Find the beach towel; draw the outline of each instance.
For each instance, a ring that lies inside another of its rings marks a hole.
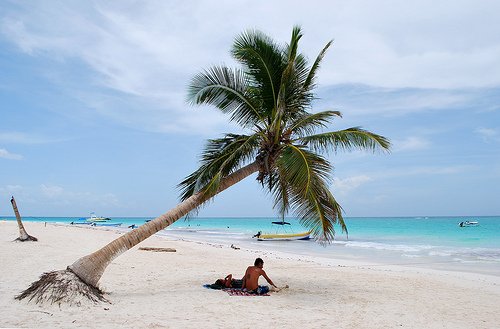
[[[224,288],[226,289],[222,289],[222,290],[227,292],[230,296],[270,296],[270,294],[269,293],[261,294],[252,293],[245,290],[240,289],[236,288]]]
[[[209,289],[221,290],[226,292],[231,296],[270,296],[270,294],[269,293],[261,294],[252,293],[245,290],[244,292],[241,288],[224,288],[218,285],[212,284],[204,284],[203,287]]]
[[[220,285],[214,284],[204,284],[203,287],[209,289],[222,290],[224,287]]]

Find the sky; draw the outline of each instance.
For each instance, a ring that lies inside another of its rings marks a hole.
[[[1,1],[0,6],[0,216],[14,216],[9,200],[11,195],[15,197],[22,216],[88,216],[90,212],[109,217],[131,216],[154,217],[166,212],[178,203],[178,183],[196,169],[204,141],[239,129],[217,110],[207,106],[192,106],[186,101],[188,84],[194,75],[213,65],[238,66],[228,53],[235,37],[247,30],[258,29],[284,45],[289,41],[293,26],[300,25],[304,35],[298,48],[312,62],[327,42],[334,39],[318,74],[318,86],[313,111],[340,110],[344,117],[331,122],[328,131],[358,126],[389,138],[393,145],[390,153],[353,152],[328,155],[334,167],[331,190],[344,209],[344,216],[461,216],[500,215],[500,2],[484,0],[398,1],[126,1]],[[198,213],[205,217],[259,217],[276,215],[270,197],[252,176],[219,195]]]

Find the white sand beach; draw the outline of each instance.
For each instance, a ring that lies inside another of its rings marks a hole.
[[[38,242],[12,242],[19,236],[16,222],[0,221],[0,306],[3,312],[0,318],[0,327],[19,328],[250,328],[260,325],[271,328],[498,328],[500,321],[500,277],[477,274],[416,269],[394,266],[373,266],[340,261],[336,264],[326,264],[316,259],[243,248],[236,250],[227,245],[189,242],[153,236],[119,257],[110,264],[99,284],[111,303],[77,306],[42,305],[14,300],[14,296],[24,290],[44,272],[66,268],[78,258],[98,249],[122,233],[108,229],[24,222],[28,233],[38,238]],[[289,288],[267,297],[249,297],[229,296],[226,292],[206,289],[201,286],[231,273],[238,279],[257,256],[265,260],[264,268],[271,279],[279,286],[287,284]],[[141,247],[175,248],[177,252],[154,252],[137,250]]]

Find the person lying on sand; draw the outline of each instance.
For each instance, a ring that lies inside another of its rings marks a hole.
[[[242,280],[234,279],[232,278],[232,274],[228,274],[224,279],[220,279],[216,280],[215,284],[216,286],[220,286],[222,288],[242,288]]]
[[[279,289],[267,275],[263,268],[264,263],[261,258],[257,258],[254,263],[254,266],[249,266],[246,271],[243,280],[242,288],[247,290],[249,292],[259,294],[265,294],[270,291],[269,286],[259,286],[258,281],[260,276],[263,276],[270,285],[276,289]]]

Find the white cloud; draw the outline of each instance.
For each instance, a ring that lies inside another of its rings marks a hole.
[[[373,180],[370,176],[364,175],[357,175],[359,176],[354,176],[342,179],[338,178],[334,179],[333,186],[334,184],[335,189],[335,193],[340,193],[345,194],[351,191],[356,189],[364,184]]]
[[[393,143],[393,149],[392,147],[393,152],[423,150],[428,148],[430,144],[429,141],[421,137],[411,136],[403,140],[394,140]]]
[[[418,112],[431,111],[455,110],[458,108],[469,108],[475,112],[484,111],[496,111],[495,107],[491,104],[497,104],[498,93],[496,89],[459,89],[455,90],[433,89],[403,88],[386,88],[363,85],[344,85],[321,87],[320,92],[326,96],[318,101],[318,107],[327,106],[333,104],[343,112],[358,116],[375,115],[381,115],[393,117],[402,116]],[[485,99],[491,100],[484,104]]]
[[[57,185],[51,184],[42,184],[38,186],[7,185],[0,188],[0,197],[5,199],[13,195],[19,200],[33,208],[33,204],[35,208],[46,208],[63,206],[66,207],[74,207],[74,209],[87,208],[89,212],[98,208],[117,207],[121,206],[120,201],[116,194],[108,192],[100,193],[85,191],[73,191]],[[59,211],[54,208],[53,212]]]
[[[397,1],[341,1],[321,2],[321,11],[315,6],[304,6],[299,0],[286,2],[258,2],[246,1],[214,4],[208,1],[182,2],[105,2],[97,1],[48,3],[44,1],[15,4],[1,15],[1,33],[25,53],[50,59],[60,70],[51,69],[47,76],[69,95],[74,95],[99,114],[126,125],[133,125],[149,131],[192,132],[197,127],[210,128],[224,124],[218,119],[208,123],[205,116],[188,116],[185,102],[186,86],[193,75],[209,65],[225,62],[231,66],[229,51],[233,38],[242,31],[252,28],[263,30],[281,43],[287,43],[293,24],[301,24],[304,30],[301,48],[312,60],[329,39],[336,39],[324,62],[319,76],[322,88],[332,84],[360,84],[397,89],[405,87],[446,90],[464,88],[494,87],[500,85],[500,24],[496,14],[500,11],[500,2],[443,1],[438,5],[430,0],[409,3]],[[395,109],[411,107],[416,110],[436,106],[453,106],[463,100],[459,94],[442,94],[402,98],[384,108]],[[64,71],[65,63],[77,60],[90,69],[90,76],[75,75]],[[117,97],[102,101],[105,91],[118,92]],[[193,125],[185,127],[186,120]]]
[[[384,170],[384,171],[377,174],[373,174],[371,175],[378,178],[376,179],[382,179],[395,177],[416,176],[439,175],[452,175],[464,173],[468,173],[478,168],[468,165],[457,165],[455,166],[419,166],[403,168],[391,169]]]
[[[23,198],[26,196],[26,189],[24,186],[18,185],[8,185],[4,186],[0,186],[0,198],[3,200],[10,200],[10,197],[13,196],[17,199],[18,197]]]
[[[480,6],[472,2],[443,2],[437,7],[433,1],[422,1],[411,4],[394,1],[365,2],[361,1],[323,3],[321,11],[290,5],[281,13],[284,18],[278,21],[274,13],[283,11],[283,3],[262,3],[248,6],[248,2],[215,5],[207,2],[145,3],[124,5],[89,1],[84,3],[59,3],[52,7],[40,1],[41,8],[31,5],[25,7],[21,14],[11,14],[4,19],[4,30],[27,53],[46,52],[64,57],[80,58],[103,76],[108,85],[122,91],[140,95],[163,94],[165,84],[174,76],[184,75],[186,68],[196,71],[202,66],[227,60],[230,44],[235,35],[249,28],[259,28],[284,42],[288,41],[292,24],[301,23],[305,31],[304,42],[312,58],[329,39],[335,39],[330,60],[326,61],[325,76],[337,83],[360,83],[381,86],[444,88],[492,86],[500,83],[500,76],[492,72],[500,61],[499,31],[500,25],[495,14],[500,8],[499,3],[484,1]],[[228,15],[228,13],[245,11],[246,15]],[[335,68],[331,75],[328,68]]]
[[[481,127],[475,130],[481,136],[483,140],[487,142],[496,141],[500,141],[500,134],[497,130],[489,128]]]
[[[40,186],[41,194],[44,196],[50,198],[56,198],[60,196],[64,193],[64,189],[62,187],[53,185],[47,185],[43,184]]]
[[[10,194],[19,192],[23,190],[23,187],[20,185],[7,185],[4,187],[0,187],[0,191],[7,194]]]
[[[81,191],[73,191],[67,190],[63,187],[57,185],[41,184],[38,190],[36,189],[32,191],[33,197],[39,201],[44,200],[58,204],[70,205],[73,204],[87,204],[92,207],[97,206],[119,206],[119,201],[116,195],[112,193],[96,193]]]
[[[0,143],[5,143],[28,144],[43,144],[57,142],[62,141],[65,139],[46,138],[48,137],[38,135],[21,132],[0,132]]]
[[[5,149],[1,148],[3,149],[0,149],[0,158],[2,158],[10,160],[19,160],[23,159],[23,156],[19,154],[11,153]]]

